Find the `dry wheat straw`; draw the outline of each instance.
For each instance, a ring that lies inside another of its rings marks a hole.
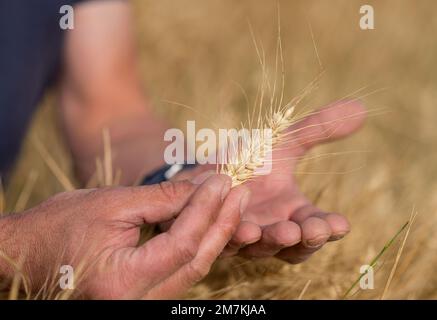
[[[57,179],[64,189],[66,191],[73,191],[76,189],[73,183],[55,160],[39,138],[33,135],[32,140],[34,145],[44,161],[47,166],[53,174]]]
[[[31,170],[25,182],[25,184],[22,190],[19,195],[18,199],[15,205],[14,212],[20,212],[25,210],[37,181],[39,175],[37,171],[35,170]]]

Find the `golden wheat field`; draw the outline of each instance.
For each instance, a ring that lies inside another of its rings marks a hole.
[[[350,138],[316,148],[310,155],[321,155],[302,162],[297,173],[301,188],[317,205],[330,211],[344,213],[351,222],[352,232],[342,241],[328,244],[304,264],[288,265],[274,259],[250,261],[239,258],[224,259],[216,263],[208,277],[189,292],[187,298],[198,299],[340,299],[360,274],[360,267],[369,263],[416,211],[417,216],[408,233],[404,230],[375,265],[375,286],[373,290],[353,289],[347,299],[437,299],[437,127],[437,44],[435,40],[437,4],[434,0],[405,0],[365,1],[375,8],[375,30],[361,30],[359,25],[361,1],[341,0],[326,1],[320,0],[307,1],[193,0],[135,0],[134,5],[144,88],[156,110],[182,129],[187,119],[195,119],[201,126],[212,126],[208,119],[213,118],[216,126],[236,126],[247,117],[246,97],[254,98],[261,76],[261,71],[251,31],[265,52],[267,68],[274,66],[278,27],[278,3],[285,70],[285,98],[290,99],[321,74],[318,88],[310,93],[307,103],[311,108],[317,108],[347,96],[363,99],[370,114],[363,129]],[[27,208],[58,192],[63,191],[63,185],[55,175],[34,140],[42,141],[49,154],[66,175],[73,180],[70,157],[64,146],[57,121],[55,92],[50,92],[44,100],[31,128],[11,184],[5,192],[6,208],[11,211]],[[167,101],[190,105],[193,110],[172,104]]]

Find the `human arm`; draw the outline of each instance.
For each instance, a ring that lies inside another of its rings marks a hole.
[[[120,170],[122,174],[122,185],[131,185],[146,173],[150,172],[164,164],[163,155],[165,146],[163,139],[164,132],[169,126],[166,122],[154,114],[145,96],[138,71],[138,60],[135,43],[131,7],[128,1],[88,1],[75,7],[75,29],[67,32],[64,53],[64,66],[60,86],[60,114],[68,144],[71,149],[77,174],[83,185],[96,173],[96,157],[102,157],[103,151],[102,133],[106,128],[110,135],[113,167],[113,171]]]

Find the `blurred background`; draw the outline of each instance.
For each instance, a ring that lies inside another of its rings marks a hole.
[[[307,104],[315,109],[349,95],[363,99],[371,114],[364,128],[351,138],[315,149],[311,155],[326,155],[316,160],[303,162],[297,176],[304,191],[322,207],[329,211],[344,213],[352,223],[352,232],[342,241],[329,244],[306,263],[291,266],[270,258],[255,263],[237,258],[217,262],[209,276],[189,293],[188,298],[291,299],[339,299],[359,276],[361,266],[369,263],[416,211],[418,215],[411,229],[401,256],[396,260],[405,232],[401,234],[379,260],[375,268],[374,290],[353,290],[349,299],[380,299],[395,264],[396,270],[384,298],[417,299],[437,299],[437,211],[437,134],[435,126],[437,118],[437,44],[435,40],[437,29],[437,3],[432,0],[353,1],[349,0],[276,1],[224,0],[135,0],[134,5],[144,87],[155,109],[183,129],[187,120],[196,119],[198,127],[211,125],[207,119],[214,119],[216,126],[236,125],[246,118],[247,107],[244,92],[252,102],[261,78],[261,70],[251,34],[249,23],[257,40],[265,49],[267,66],[273,72],[278,31],[278,2],[280,6],[281,32],[286,75],[285,97],[290,100],[323,71],[318,89],[310,94]],[[63,186],[50,168],[50,161],[54,161],[66,176],[72,178],[71,160],[65,148],[56,119],[56,100],[53,92],[48,94],[35,118],[11,185],[5,193],[6,205],[10,211],[29,207],[62,190]],[[371,4],[375,11],[375,30],[360,30],[360,5]],[[46,147],[47,155],[35,145],[35,136]],[[166,102],[173,101],[191,106],[195,111]]]

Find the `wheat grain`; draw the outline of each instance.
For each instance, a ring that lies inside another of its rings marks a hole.
[[[264,134],[260,134],[258,139],[250,139],[244,143],[233,142],[240,146],[233,149],[238,153],[235,157],[235,161],[225,164],[220,167],[220,173],[228,175],[232,178],[232,186],[237,186],[253,178],[256,174],[257,169],[263,167],[267,160],[267,155],[284,140],[286,130],[293,123],[295,106],[293,105],[283,110],[279,110],[266,117],[263,122],[269,125],[262,130],[270,129],[271,134],[269,138]]]

